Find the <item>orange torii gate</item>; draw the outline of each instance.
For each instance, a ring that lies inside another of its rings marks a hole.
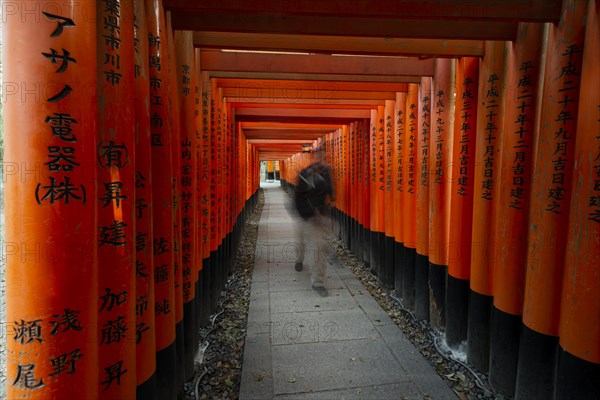
[[[190,2],[173,0],[35,2],[35,11],[19,15],[19,4],[3,3],[3,39],[7,262],[7,398],[176,398],[193,372],[193,355],[198,345],[198,333],[216,307],[233,262],[247,213],[256,206],[260,161],[268,147],[249,142],[249,137],[280,140],[280,126],[295,123],[285,131],[314,147],[323,146],[336,178],[336,233],[377,276],[384,288],[397,292],[418,317],[443,331],[450,346],[466,340],[469,362],[481,370],[489,369],[493,389],[507,396],[591,397],[598,392],[596,379],[600,372],[598,248],[598,75],[599,12],[597,0],[535,1],[528,12],[523,5],[494,5],[487,16],[495,37],[482,42],[481,5],[455,8],[464,20],[447,19],[437,0],[425,0],[421,12],[438,21],[426,43],[410,37],[402,55],[444,56],[436,59],[358,60],[354,55],[326,66],[327,55],[316,55],[312,64],[299,55],[282,57],[277,66],[267,67],[271,56],[233,55],[193,47],[234,44],[237,36],[226,29],[213,37],[176,29],[194,23]],[[317,22],[277,43],[289,50],[356,52],[361,46],[345,36],[340,41],[320,35],[340,34],[336,27]],[[278,150],[282,185],[293,185],[298,167],[306,166],[315,157],[290,146]],[[270,47],[284,25],[276,20],[263,34],[241,33],[237,44],[245,49],[256,43]],[[420,12],[385,1],[387,13],[406,22],[399,30],[409,32]],[[369,9],[362,25],[348,27],[355,35],[372,34],[380,15]],[[246,14],[274,11],[271,2],[261,0],[243,5]],[[305,22],[312,0],[292,5],[293,21]],[[209,16],[222,15],[198,1],[199,21],[216,26]],[[398,54],[369,37],[370,53]],[[434,38],[445,37],[461,26],[466,38],[452,37],[445,48]],[[268,96],[243,100],[252,86],[265,89]],[[479,103],[467,110],[469,84]],[[337,11],[324,2],[317,15],[329,15]],[[240,28],[256,29],[252,22],[240,20]],[[230,0],[221,5],[240,16]],[[376,67],[373,76],[362,73],[369,64]],[[293,100],[286,90],[297,82]],[[165,3],[175,12],[171,17],[162,8]],[[344,8],[348,21],[359,21]]]

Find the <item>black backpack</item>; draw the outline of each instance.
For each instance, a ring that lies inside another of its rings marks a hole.
[[[301,217],[306,219],[314,215],[315,210],[325,205],[325,202],[328,184],[325,178],[314,168],[308,167],[299,173],[295,196],[296,202],[296,206]]]

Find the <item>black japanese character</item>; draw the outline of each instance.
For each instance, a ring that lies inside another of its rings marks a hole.
[[[124,230],[127,225],[126,223],[121,221],[113,220],[113,224],[108,226],[99,228],[100,232],[99,245],[100,246],[107,244],[115,246],[121,246],[127,244],[126,236]]]
[[[70,52],[63,48],[62,50],[63,54],[61,56],[55,49],[51,48],[49,53],[42,53],[45,57],[51,60],[54,65],[58,64],[58,60],[62,60],[61,65],[56,71],[56,73],[60,73],[65,72],[68,67],[68,63],[71,62],[76,63],[76,60],[70,56]]]
[[[72,27],[76,26],[74,22],[71,19],[51,14],[46,12],[42,12],[42,14],[51,20],[56,20],[58,21],[56,29],[52,32],[50,36],[52,37],[56,37],[61,35],[64,27]]]
[[[13,382],[12,386],[18,386],[27,389],[36,389],[45,386],[42,379],[36,380],[33,370],[37,367],[32,363],[28,364],[23,365],[17,364],[17,376]]]
[[[50,124],[53,136],[58,137],[67,142],[76,142],[77,140],[72,131],[71,124],[77,124],[77,121],[68,114],[58,113],[54,113],[54,117],[48,116],[46,117],[45,122]]]
[[[57,320],[51,320],[50,322],[53,326],[53,327],[50,333],[54,336],[59,332],[59,328],[61,333],[71,330],[80,331],[83,329],[79,321],[78,317],[81,311],[76,311],[69,309],[65,309],[63,314],[54,314],[53,317]]]
[[[122,316],[118,316],[116,320],[110,320],[106,322],[103,326],[101,330],[101,339],[100,344],[106,344],[117,343],[124,339],[126,335],[128,329],[125,323],[125,318]]]
[[[113,309],[114,306],[120,306],[126,302],[127,298],[127,291],[123,291],[119,293],[112,293],[112,290],[109,288],[105,288],[105,294],[102,296],[100,296],[100,300],[102,300],[102,304],[99,311],[105,310],[109,312]]]
[[[78,189],[72,182],[71,184],[69,177],[64,177],[64,182],[58,182],[54,177],[50,177],[50,184],[45,186],[38,184],[36,190],[36,201],[40,204],[46,200],[52,205],[57,202],[62,200],[66,206],[69,204],[71,199],[78,200],[85,204],[86,200],[86,193],[85,188],[82,184]],[[46,190],[46,192],[40,199],[40,189]],[[81,195],[77,194],[81,189]]]
[[[83,357],[83,354],[81,354],[80,349],[76,349],[69,353],[63,354],[55,358],[50,359],[50,362],[55,371],[49,375],[51,376],[56,376],[64,372],[71,374],[75,374],[76,370],[75,362]]]
[[[28,344],[34,341],[41,343],[45,340],[42,339],[42,326],[39,324],[43,321],[40,319],[32,321],[27,321],[21,320],[20,323],[16,321],[14,323],[14,340],[18,341],[22,344]]]
[[[111,385],[114,381],[119,386],[121,382],[121,377],[129,370],[123,368],[123,361],[118,361],[117,363],[113,364],[108,367],[104,368],[106,375],[106,379],[99,384],[104,385],[103,391],[106,391]]]

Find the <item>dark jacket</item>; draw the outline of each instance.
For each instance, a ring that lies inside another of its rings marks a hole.
[[[295,197],[296,207],[301,217],[308,219],[317,211],[323,213],[327,210],[326,201],[328,195],[332,201],[335,201],[330,169],[327,164],[320,162],[315,162],[302,170],[298,176],[296,184]]]

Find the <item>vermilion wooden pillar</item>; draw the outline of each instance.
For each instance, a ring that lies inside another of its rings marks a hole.
[[[210,217],[209,221],[210,237],[210,274],[209,278],[210,282],[210,309],[211,313],[216,310],[218,303],[218,297],[220,289],[218,275],[219,270],[218,243],[218,220],[217,216],[218,210],[218,167],[217,160],[219,152],[217,129],[218,129],[217,116],[217,106],[218,96],[215,79],[210,79],[207,83],[209,95],[210,143],[211,150],[210,157],[211,168],[210,177]]]
[[[416,159],[417,152],[416,148],[417,144],[419,114],[418,105],[418,84],[409,84],[406,99],[405,115],[403,168],[404,172],[403,211],[403,235],[404,239],[403,276],[403,288],[402,293],[404,304],[409,309],[414,310],[415,306],[415,269],[416,247],[416,198],[417,182]]]
[[[50,2],[41,1],[36,15],[3,14],[2,32],[3,48],[3,67],[4,167],[7,247],[6,252],[6,317],[10,324],[6,337],[6,398],[48,399],[58,394],[64,398],[98,398],[98,338],[97,257],[99,233],[95,215],[98,203],[95,182],[97,139],[97,89],[96,20],[87,18],[85,11],[96,7],[92,1],[62,3],[59,12],[42,11]]]
[[[422,77],[419,89],[418,108],[419,112],[418,135],[415,145],[416,157],[416,233],[415,284],[415,316],[421,320],[429,320],[429,282],[428,277],[429,267],[428,263],[429,243],[429,164],[430,150],[431,122],[432,77]]]
[[[136,320],[136,365],[137,387],[136,398],[141,398],[153,400],[157,398],[156,381],[156,352],[155,319],[153,310],[154,298],[154,266],[152,241],[153,235],[152,214],[153,216],[152,187],[151,133],[149,108],[150,94],[148,44],[148,33],[145,1],[135,0],[134,5],[134,39],[135,119],[135,211],[136,225],[135,238],[136,258],[135,262],[136,286],[135,302]]]
[[[153,238],[155,294],[154,310],[156,331],[157,389],[159,399],[175,399],[177,395],[177,363],[175,337],[175,319],[176,307],[174,281],[173,182],[172,142],[169,106],[169,94],[170,86],[168,70],[169,66],[165,17],[161,0],[147,0],[149,59],[151,143],[152,152]]]
[[[369,267],[370,257],[369,228],[370,215],[369,208],[369,203],[370,199],[369,194],[369,181],[370,177],[369,162],[369,154],[370,150],[369,145],[369,122],[365,119],[361,119],[360,123],[361,129],[360,142],[361,152],[359,157],[360,167],[360,178],[362,182],[360,197],[360,209],[361,217],[360,236],[362,243],[362,252],[361,257],[367,268]]]
[[[185,374],[184,363],[179,361],[185,359],[184,339],[183,306],[182,261],[182,236],[180,183],[182,178],[181,171],[181,158],[182,140],[180,114],[181,114],[178,90],[179,85],[177,81],[175,46],[171,20],[171,12],[166,12],[166,32],[168,55],[168,78],[170,83],[168,96],[172,141],[173,183],[173,202],[174,262],[173,266],[174,274],[175,316],[177,364],[177,388],[179,393],[185,382]]]
[[[96,157],[98,164],[97,172],[98,204],[98,286],[97,290],[99,354],[98,368],[99,398],[131,398],[135,396],[136,386],[135,368],[136,362],[135,347],[135,261],[135,156],[133,56],[133,1],[123,1],[112,5],[97,4],[98,23],[97,28],[97,56],[99,61],[96,68],[98,75],[98,142]],[[117,381],[112,379],[115,371],[122,373]],[[109,25],[99,21],[112,21]],[[112,40],[120,41],[116,47]],[[114,38],[109,41],[106,37]]]
[[[349,178],[350,190],[348,196],[350,212],[349,213],[350,217],[348,222],[349,238],[349,249],[355,254],[356,252],[355,223],[356,223],[356,201],[357,197],[356,186],[355,166],[356,148],[357,124],[354,122],[349,125],[349,140],[348,144],[349,152]]]
[[[544,25],[520,24],[517,41],[511,45],[507,57],[508,68],[507,77],[507,98],[501,152],[502,157],[496,218],[496,233],[495,238],[499,249],[494,261],[493,281],[494,303],[492,314],[490,345],[490,383],[503,394],[510,395],[514,393],[518,354],[519,335],[521,319],[525,266],[527,261],[527,232],[530,203],[529,196],[532,174],[533,144],[537,135],[536,117],[538,85],[544,45]]]
[[[358,259],[362,260],[364,251],[364,241],[362,237],[363,215],[363,200],[362,193],[363,187],[362,166],[362,157],[364,153],[362,138],[364,137],[364,125],[362,120],[355,121],[356,132],[354,140],[355,149],[354,156],[354,170],[356,186],[354,197],[356,218],[355,216],[354,235],[354,253]]]
[[[598,392],[598,377],[600,373],[600,302],[600,264],[598,248],[600,240],[600,100],[598,88],[600,83],[598,71],[600,67],[600,54],[597,50],[600,46],[600,6],[597,1],[590,1],[586,23],[585,42],[581,67],[581,85],[577,118],[577,132],[573,158],[573,168],[569,222],[560,314],[559,332],[560,340],[559,359],[556,389],[556,398],[560,400],[572,398],[593,398]]]
[[[403,225],[404,213],[404,178],[405,131],[406,117],[406,92],[396,93],[395,109],[394,142],[395,144],[393,166],[394,176],[394,227],[395,241],[394,245],[395,249],[395,275],[394,290],[397,295],[402,296],[402,292],[404,272],[404,229]]]
[[[380,280],[384,287],[390,289],[394,287],[395,277],[395,250],[394,201],[394,196],[392,174],[393,169],[394,147],[394,117],[395,101],[391,100],[386,100],[384,109],[383,134],[384,141],[383,146],[384,170],[384,234],[383,238],[384,242],[384,261],[382,271],[382,276]]]
[[[455,60],[447,59],[436,59],[434,81],[434,97],[432,101],[432,135],[430,145],[431,152],[430,163],[430,206],[429,217],[430,223],[429,248],[430,321],[433,327],[443,328],[445,324],[446,273],[448,260],[447,250],[450,206],[449,197],[450,181],[448,175],[448,166],[450,159],[452,144],[454,104],[454,78]]]
[[[463,57],[457,61],[456,76],[456,96],[452,164],[449,170],[451,181],[451,203],[447,285],[446,290],[446,341],[449,346],[457,346],[467,338],[467,318],[468,312],[472,225],[473,185],[475,162],[476,126],[478,93],[479,59]]]
[[[359,151],[357,163],[359,164],[359,168],[358,173],[360,185],[360,190],[358,194],[359,198],[359,213],[360,217],[359,234],[359,240],[361,241],[359,258],[368,265],[370,260],[369,251],[368,231],[369,227],[369,212],[367,212],[369,208],[369,171],[368,166],[369,154],[368,137],[369,133],[368,124],[364,118],[359,121]]]
[[[341,146],[340,150],[341,162],[341,170],[342,194],[341,198],[342,222],[341,226],[342,228],[342,239],[348,247],[348,226],[347,222],[349,218],[349,197],[350,191],[349,168],[349,125],[343,125],[341,129]]]
[[[479,99],[477,111],[477,135],[475,147],[475,160],[471,257],[470,296],[468,318],[468,335],[467,350],[469,362],[481,371],[487,371],[489,367],[490,337],[490,325],[493,297],[492,285],[493,259],[496,254],[495,229],[496,221],[495,214],[500,182],[500,169],[502,136],[504,135],[504,113],[506,98],[506,55],[508,42],[486,42],[485,56],[482,60],[479,77]]]
[[[570,202],[572,161],[574,157],[578,107],[580,98],[579,89],[584,41],[586,14],[589,2],[569,0],[564,2],[560,23],[549,28],[541,108],[539,137],[536,148],[535,165],[535,177],[531,189],[532,202],[530,211],[529,238],[530,249],[537,250],[528,254],[525,288],[523,302],[523,324],[521,328],[519,359],[515,397],[519,399],[526,399],[536,395],[551,397],[554,393],[557,359],[561,293],[564,279],[569,277],[563,274],[568,230],[564,228],[568,223]],[[578,398],[585,398],[583,390]],[[574,392],[583,387],[573,387]],[[590,103],[587,112],[593,108]],[[596,346],[600,340],[597,335]],[[512,295],[523,295],[517,292]]]
[[[211,90],[209,78],[207,72],[201,72],[201,91],[202,95],[201,104],[201,139],[200,152],[198,162],[199,165],[200,179],[198,183],[201,198],[200,203],[200,227],[202,254],[202,270],[199,278],[201,282],[203,320],[208,323],[208,317],[211,311],[211,283],[210,279],[211,273],[211,264],[210,260],[211,254],[211,178],[212,171],[211,162],[211,130],[210,125],[211,121],[210,114],[211,110],[210,99],[210,94]],[[249,170],[246,175],[248,179],[248,190],[250,190],[252,182],[249,179],[253,176]],[[199,49],[195,49],[197,59],[198,57]],[[249,161],[248,168],[251,166]]]
[[[377,158],[378,152],[377,129],[377,110],[371,110],[369,126],[369,146],[370,150],[369,167],[369,187],[370,199],[369,203],[370,219],[370,269],[377,277],[379,273],[379,266],[377,258],[379,249],[377,231],[378,233],[377,205],[376,193],[378,184],[377,179]]]
[[[197,212],[196,214],[197,168],[196,150],[197,144],[195,132],[195,104],[194,91],[195,87],[194,70],[195,66],[192,31],[176,31],[174,35],[174,45],[176,53],[176,62],[175,66],[177,89],[172,95],[179,97],[180,113],[180,133],[179,137],[180,149],[178,156],[180,160],[179,198],[181,217],[179,225],[181,229],[181,246],[179,250],[181,254],[183,313],[185,382],[192,378],[194,371],[194,358],[197,339],[195,330],[197,325],[195,320],[197,312],[195,308],[195,301],[196,295],[195,288],[197,244],[196,230]]]

